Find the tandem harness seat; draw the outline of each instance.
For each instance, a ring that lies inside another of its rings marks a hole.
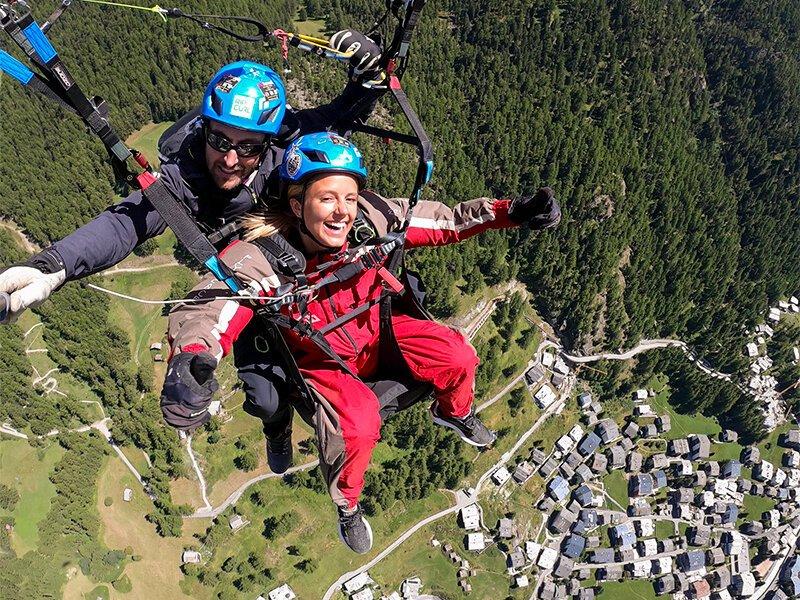
[[[378,396],[381,420],[385,422],[391,416],[425,399],[434,391],[431,385],[414,379],[400,351],[391,327],[392,306],[402,307],[403,312],[420,319],[434,320],[422,304],[425,293],[421,281],[416,274],[404,268],[403,261],[403,245],[392,249],[388,256],[386,269],[393,274],[399,272],[402,289],[386,290],[379,298],[348,313],[322,331],[326,332],[354,318],[374,303],[380,303],[380,370],[370,378],[361,380]],[[276,313],[270,318],[262,319],[261,323],[267,324],[266,341],[271,348],[279,351],[295,389],[290,400],[305,421],[313,427],[318,408],[318,401],[301,375],[296,362],[281,332],[281,328],[289,328],[309,336],[324,353],[340,363],[345,371],[350,371],[324,340],[323,335],[311,335],[308,328],[303,329],[300,322]],[[266,238],[257,239],[252,242],[259,247],[276,272],[300,282],[306,282],[305,257],[279,233]],[[378,250],[383,238],[378,238],[376,230],[366,217],[363,211],[359,209],[351,235],[351,241],[356,247],[373,245]],[[382,198],[366,190],[361,192],[361,196],[386,216],[389,223],[397,223],[398,219]],[[368,254],[356,263],[347,263],[347,268],[359,263],[362,272],[373,265]],[[332,277],[345,271],[346,267],[341,267]],[[354,276],[352,269],[347,269],[349,276]]]

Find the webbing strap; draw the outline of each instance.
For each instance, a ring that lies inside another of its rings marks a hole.
[[[235,293],[240,291],[243,287],[219,260],[215,248],[201,230],[195,221],[189,214],[185,206],[177,200],[173,194],[167,189],[163,181],[159,179],[143,191],[145,198],[150,201],[187,251],[202,264],[206,266],[219,280],[223,282]]]
[[[379,296],[362,305],[350,312],[337,318],[324,327],[318,330],[322,335],[324,335],[337,328],[354,319],[371,308],[375,305],[380,303],[386,296],[390,295],[390,293],[384,290]]]

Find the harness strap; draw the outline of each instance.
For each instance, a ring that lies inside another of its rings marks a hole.
[[[317,331],[323,335],[324,335],[337,328],[354,319],[371,308],[375,305],[383,301],[383,299],[389,295],[389,292],[383,291],[378,297],[371,300],[348,313],[339,317],[324,327]]]

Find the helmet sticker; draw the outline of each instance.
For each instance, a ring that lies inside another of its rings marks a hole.
[[[265,82],[259,82],[258,86],[262,93],[266,101],[278,100],[279,94],[276,84],[271,81],[267,81]]]
[[[230,115],[233,116],[245,118],[250,118],[252,115],[255,103],[255,99],[251,97],[242,95],[234,95],[233,102],[230,111]]]
[[[330,142],[336,145],[348,147],[352,146],[348,140],[344,138],[334,134],[329,135]]]
[[[226,75],[216,84],[216,89],[224,93],[229,93],[239,82],[241,78],[230,75]]]
[[[299,170],[302,162],[302,157],[300,153],[295,149],[290,151],[289,157],[286,160],[286,168],[287,172],[290,177],[294,177]]]

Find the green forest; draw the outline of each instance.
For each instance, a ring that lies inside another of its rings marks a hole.
[[[423,13],[404,85],[434,144],[437,168],[424,196],[451,204],[478,196],[512,197],[548,185],[555,189],[565,216],[556,230],[494,232],[461,245],[416,253],[410,261],[427,283],[430,308],[442,318],[455,312],[460,296],[515,277],[528,285],[538,310],[574,352],[629,348],[642,338],[677,337],[692,345],[701,357],[727,373],[747,371],[742,349],[747,334],[777,299],[800,292],[800,38],[800,5],[794,1],[604,0],[430,0]],[[249,57],[282,68],[278,47],[247,45],[179,20],[165,23],[150,13],[75,3],[49,34],[84,90],[108,100],[113,122],[124,138],[147,122],[173,121],[197,104],[209,77],[225,62]],[[68,234],[119,198],[103,148],[76,118],[3,78],[0,91],[0,213],[42,247]],[[151,519],[165,536],[179,529],[184,508],[169,500],[168,480],[185,470],[176,436],[161,426],[153,381],[126,368],[128,345],[125,333],[110,320],[108,299],[80,284],[69,284],[38,310],[53,361],[78,376],[103,402],[114,423],[113,437],[144,449],[152,463],[149,482],[157,501]],[[29,388],[30,372],[19,327],[0,327],[0,420],[40,435],[66,422],[89,422],[77,400],[67,397],[55,403]],[[637,373],[667,372],[680,390],[680,408],[715,416],[754,440],[762,435],[759,410],[731,384],[701,380],[677,352],[640,360]],[[197,13],[250,15],[273,27],[291,29],[298,11],[325,21],[329,32],[345,27],[368,28],[383,8],[381,0],[284,0],[276,2],[197,0],[179,6]],[[409,192],[415,167],[409,151],[358,135],[371,169],[372,186],[389,196]],[[291,53],[290,89],[305,91],[291,102],[306,106],[332,98],[345,84],[344,67]],[[92,542],[95,524],[82,520],[74,546],[54,542],[53,553],[34,560],[54,562],[60,549],[83,560],[99,581],[109,581],[120,560]],[[435,456],[419,452],[413,465],[441,475],[442,481],[408,481],[413,496],[467,471],[465,463],[437,464]],[[384,494],[387,482],[409,478],[409,458],[370,475],[369,490]],[[78,441],[63,440],[65,467],[78,451],[101,461],[99,440]],[[411,413],[388,431],[401,448],[406,430],[420,431],[445,446]],[[7,233],[0,228],[0,263],[6,265],[24,257]],[[14,580],[15,597],[42,597],[32,579]],[[73,483],[55,473],[57,487],[91,486],[91,473],[78,470]],[[15,561],[0,559],[15,574],[40,568],[21,557]],[[403,128],[399,112],[385,99],[380,112]],[[785,330],[774,343],[785,354],[795,330]],[[37,3],[32,8],[42,22],[56,5]],[[623,375],[622,364],[600,364],[607,373]],[[603,391],[617,394],[625,384],[611,379]],[[798,376],[795,369],[778,374],[783,384]],[[0,47],[21,57],[5,37]],[[63,525],[55,518],[42,535]],[[310,488],[314,480],[294,481]]]

